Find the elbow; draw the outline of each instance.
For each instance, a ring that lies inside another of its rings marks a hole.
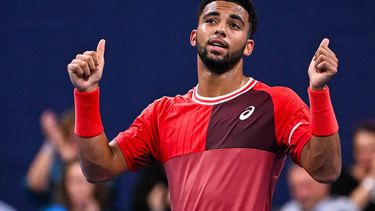
[[[329,169],[323,170],[314,174],[311,174],[312,177],[317,181],[321,183],[327,183],[325,184],[332,183],[337,180],[341,173],[341,168],[335,168],[333,169]]]
[[[94,184],[106,182],[106,181],[110,180],[110,178],[104,177],[85,177],[87,182]]]
[[[86,181],[93,184],[102,183],[108,181],[107,179],[103,179],[93,178],[87,178],[86,176]]]
[[[85,172],[84,175],[87,181],[87,182],[92,183],[94,184],[99,183],[105,182],[111,179],[113,177],[109,177],[111,176],[105,174],[101,174]]]
[[[110,171],[102,169],[103,168],[82,168],[83,175],[84,175],[86,180],[90,183],[96,184],[94,183],[100,183],[105,182],[113,178],[114,176]]]

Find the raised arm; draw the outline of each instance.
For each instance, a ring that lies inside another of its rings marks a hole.
[[[38,153],[32,162],[28,171],[27,176],[27,184],[30,190],[37,192],[43,192],[48,190],[49,186],[51,171],[55,156],[56,151],[62,160],[66,161],[70,160],[76,156],[76,151],[69,146],[64,139],[63,135],[57,120],[56,116],[53,111],[49,110],[45,110],[40,117],[40,121],[41,127],[45,136],[45,140],[43,144]]]
[[[78,137],[78,150],[83,172],[88,181],[93,182],[98,182],[107,180],[127,170],[127,166],[125,160],[119,147],[115,141],[108,143],[101,121],[99,106],[99,88],[98,83],[102,76],[104,65],[105,39],[99,41],[96,51],[87,51],[82,54],[78,54],[67,67],[71,81],[75,87],[74,93],[75,103],[75,109],[76,117],[75,130]]]
[[[338,126],[330,99],[328,87],[326,85],[330,78],[334,76],[337,72],[338,64],[338,60],[332,50],[328,47],[329,43],[329,40],[325,38],[320,45],[311,62],[308,70],[310,81],[309,92],[311,116],[311,126],[312,138],[303,148],[301,156],[301,164],[310,175],[317,181],[326,183],[334,181],[340,175],[341,167],[341,150],[338,132]]]

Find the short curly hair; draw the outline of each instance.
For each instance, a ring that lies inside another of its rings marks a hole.
[[[247,12],[249,16],[249,17],[248,21],[250,26],[248,34],[248,38],[252,38],[256,31],[258,23],[257,20],[255,8],[253,3],[252,0],[220,0],[234,3],[239,5],[244,8]],[[198,20],[207,4],[211,3],[215,1],[220,1],[218,0],[202,0],[198,8],[197,15]]]

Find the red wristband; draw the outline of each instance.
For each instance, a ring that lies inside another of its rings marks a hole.
[[[333,108],[330,98],[329,89],[327,85],[323,90],[312,90],[309,86],[308,91],[310,103],[311,121],[311,131],[312,135],[317,136],[328,136],[337,133],[339,128],[338,125]]]
[[[80,92],[76,89],[74,89],[75,111],[75,132],[77,136],[84,137],[93,137],[99,135],[104,131],[101,119],[99,103],[99,88],[94,91],[90,92]]]

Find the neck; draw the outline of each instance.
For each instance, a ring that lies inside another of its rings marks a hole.
[[[227,94],[234,91],[239,88],[246,84],[249,78],[243,75],[243,61],[242,59],[235,65],[229,70],[224,73],[220,74],[214,73],[208,69],[198,56],[198,84],[199,82],[198,91],[199,95],[206,97],[215,97]]]

